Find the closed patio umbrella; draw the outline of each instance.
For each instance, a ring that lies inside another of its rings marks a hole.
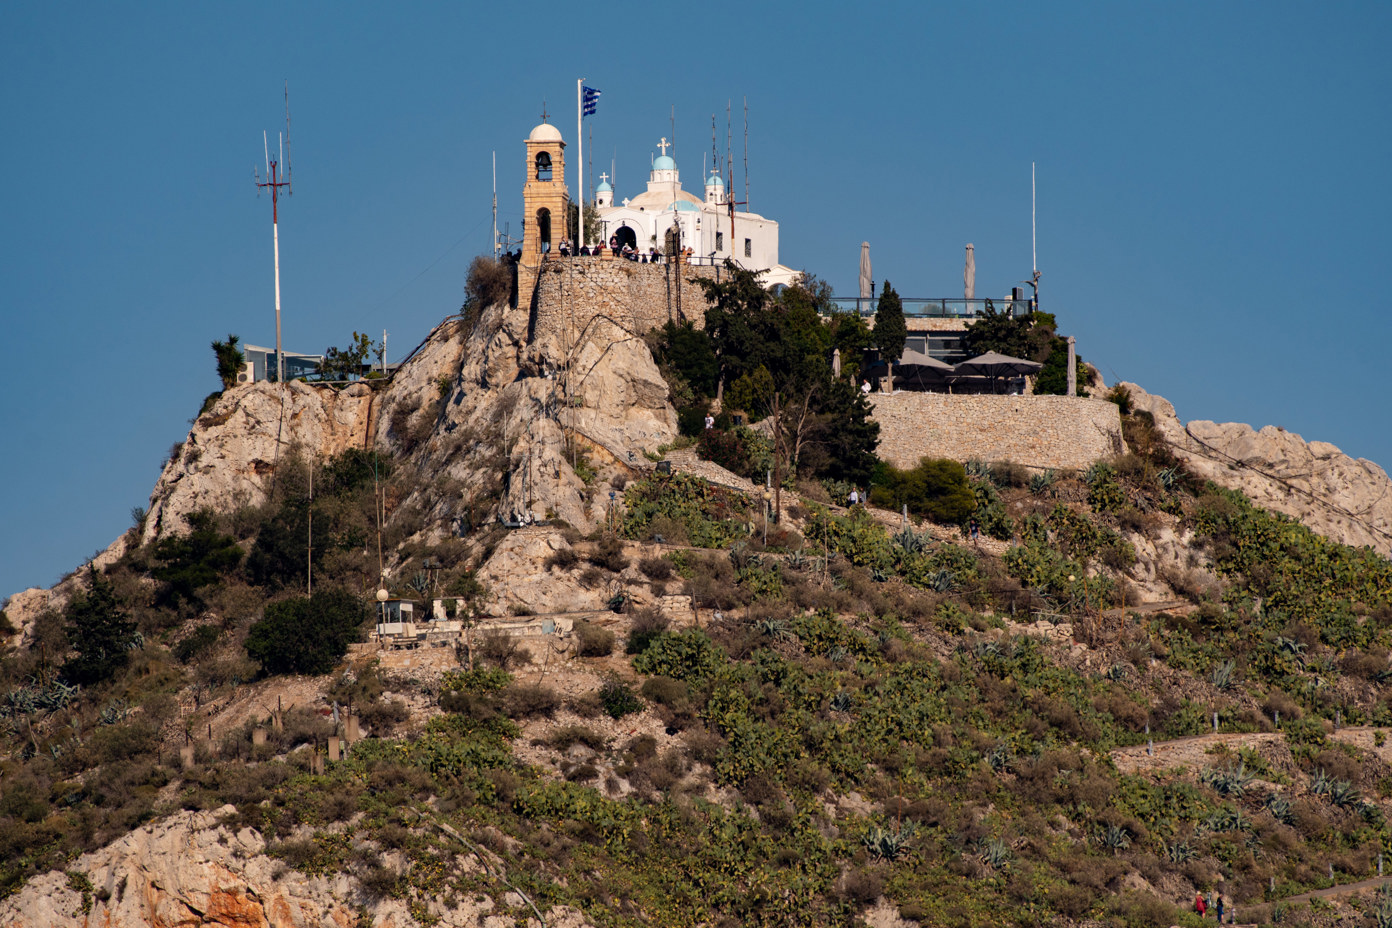
[[[873,291],[873,278],[871,270],[870,247],[868,242],[862,242],[859,269],[859,297],[861,301],[868,301],[872,299]],[[865,303],[861,303],[861,311],[864,312]]]
[[[974,299],[975,287],[975,278],[976,272],[974,254],[974,246],[971,242],[966,247],[966,252],[964,272],[964,297],[968,300]]]

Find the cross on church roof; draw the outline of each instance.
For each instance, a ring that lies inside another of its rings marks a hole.
[[[543,106],[543,110],[541,114],[541,118],[544,124],[547,121],[548,117],[546,110],[546,104],[544,99]]]
[[[665,137],[662,137],[660,141],[659,146],[661,148],[663,156],[666,156],[666,150],[670,143],[668,143]]]
[[[607,173],[602,172],[600,176],[602,182],[607,182],[608,178]]]

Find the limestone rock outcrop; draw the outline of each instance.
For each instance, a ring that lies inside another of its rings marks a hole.
[[[414,362],[454,372],[447,391],[440,390],[445,374],[435,376],[432,390],[410,396],[393,383],[382,441],[394,451],[411,453],[412,465],[435,484],[416,492],[415,503],[436,524],[493,519],[524,523],[559,517],[586,532],[606,516],[612,479],[629,474],[631,465],[643,461],[642,454],[676,438],[676,414],[667,401],[667,389],[643,341],[608,321],[594,324],[568,344],[565,334],[545,333],[533,340],[527,310],[498,305],[485,310],[459,349],[449,347],[450,333],[424,347]],[[428,433],[418,450],[412,438]]]
[[[65,872],[53,871],[30,880],[19,893],[0,901],[0,928],[144,928],[150,926],[189,928],[350,928],[367,922],[382,928],[405,928],[419,924],[401,899],[375,899],[362,891],[347,873],[309,878],[265,854],[266,843],[258,831],[219,824],[237,810],[226,806],[213,812],[181,812],[135,830],[103,848],[79,857]],[[501,915],[487,897],[470,897],[451,908],[434,901],[428,907],[444,928],[500,928],[522,923],[540,925],[521,911]],[[581,928],[589,923],[574,909],[558,908],[548,913],[547,924],[563,928]]]
[[[352,447],[362,448],[369,445],[373,390],[362,382],[341,390],[292,380],[282,386],[262,382],[230,388],[195,423],[179,453],[167,463],[152,494],[141,542],[147,543],[167,532],[185,531],[184,517],[204,507],[225,511],[264,500],[273,469],[292,446],[299,445],[306,453],[329,457]]]
[[[1122,384],[1130,392],[1134,408],[1152,414],[1157,428],[1175,454],[1197,476],[1245,493],[1256,505],[1291,516],[1317,532],[1337,542],[1355,546],[1369,545],[1381,553],[1392,549],[1392,481],[1381,467],[1369,460],[1351,458],[1334,445],[1320,441],[1305,442],[1300,436],[1270,424],[1256,431],[1250,425],[1196,420],[1184,425],[1178,418],[1172,403],[1131,383]]]

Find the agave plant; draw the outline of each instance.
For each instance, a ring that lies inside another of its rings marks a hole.
[[[1236,685],[1235,662],[1231,660],[1225,660],[1217,663],[1213,668],[1209,677],[1210,682],[1219,690],[1228,691],[1233,689]]]
[[[1164,491],[1168,492],[1172,492],[1179,483],[1180,475],[1180,471],[1177,465],[1160,470],[1156,474],[1157,481]]]
[[[830,700],[829,706],[832,711],[839,712],[849,712],[854,706],[854,699],[849,693],[842,691],[836,693]]]
[[[406,584],[407,587],[421,597],[425,597],[431,591],[431,584],[428,574],[423,571],[418,571]]]
[[[1355,807],[1361,802],[1361,796],[1359,792],[1350,782],[1343,780],[1333,780],[1330,785],[1327,797],[1331,803],[1341,808],[1348,809]]]
[[[781,640],[793,639],[794,635],[785,620],[777,618],[771,618],[755,622],[755,630],[762,637]]]
[[[1166,846],[1166,855],[1171,862],[1177,864],[1185,863],[1197,859],[1198,851],[1186,840],[1180,840]]]
[[[1392,928],[1392,886],[1385,884],[1378,889],[1373,910],[1374,922],[1377,928]]]
[[[103,725],[112,725],[123,721],[129,717],[130,709],[125,699],[118,698],[114,700],[101,710],[99,717],[99,723]]]
[[[1030,479],[1029,486],[1030,492],[1036,495],[1040,495],[1052,487],[1056,481],[1057,477],[1056,471],[1052,469],[1047,469],[1043,471],[1033,474]]]
[[[926,547],[924,538],[910,528],[906,527],[892,537],[893,542],[909,554],[922,552]]]
[[[1272,794],[1265,800],[1264,807],[1277,821],[1289,825],[1294,823],[1294,817],[1289,800],[1280,794]]]
[[[1122,825],[1110,824],[1099,832],[1097,840],[1100,844],[1116,853],[1130,848],[1131,842],[1131,835],[1129,829]]]
[[[951,592],[954,588],[956,584],[955,575],[951,570],[945,569],[939,569],[927,578],[927,584],[929,588],[936,592],[945,593]]]
[[[871,826],[862,838],[862,842],[868,853],[872,856],[891,861],[896,860],[907,851],[912,837],[916,829],[913,823],[905,823],[894,831],[876,826]]]
[[[1012,848],[1005,842],[996,838],[984,838],[978,843],[977,852],[980,861],[995,870],[1000,870],[1006,868],[1013,858]]]
[[[1200,781],[1211,788],[1222,796],[1241,797],[1254,779],[1253,775],[1247,772],[1244,763],[1233,769],[1220,769],[1214,768],[1202,770],[1199,776]]]

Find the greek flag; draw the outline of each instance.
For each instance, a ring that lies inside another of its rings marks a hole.
[[[601,91],[585,86],[582,89],[582,115],[587,116],[594,115],[596,111],[598,98],[601,96]]]

